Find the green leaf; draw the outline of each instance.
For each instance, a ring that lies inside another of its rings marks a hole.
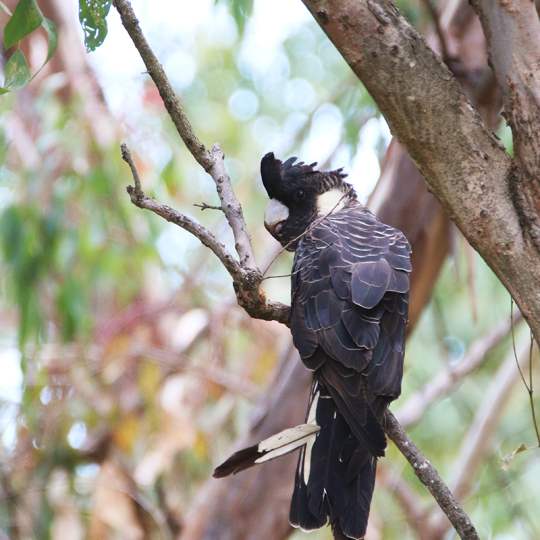
[[[14,12],[6,26],[4,34],[4,47],[7,49],[13,46],[22,39],[41,26],[47,34],[48,40],[48,47],[47,56],[43,64],[35,74],[31,76],[26,58],[21,51],[15,51],[8,61],[5,68],[5,80],[4,87],[0,87],[0,95],[14,89],[20,88],[28,83],[43,67],[51,58],[56,50],[58,41],[56,26],[54,22],[44,17],[36,1],[37,0],[20,0],[16,7]]]
[[[5,78],[4,87],[1,89],[3,94],[7,92],[7,91],[19,88],[27,84],[31,77],[30,71],[25,57],[21,50],[16,50],[11,56],[7,62],[5,68]]]
[[[42,25],[44,18],[35,0],[20,0],[16,7],[12,16],[5,27],[4,36],[4,48],[9,49],[19,41]]]
[[[111,6],[112,0],[79,0],[79,18],[84,34],[85,45],[88,52],[93,51],[102,44],[107,34],[107,25],[106,18],[109,12]]]

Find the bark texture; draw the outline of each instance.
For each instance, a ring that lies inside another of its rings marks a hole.
[[[540,170],[540,83],[540,24],[535,3],[528,0],[474,0],[472,3],[479,15],[488,41],[490,61],[493,67],[504,98],[504,114],[513,132],[515,160],[518,166],[510,186],[521,221],[522,226],[527,237],[540,251],[540,178],[538,174]]]
[[[393,133],[406,148],[433,192],[470,243],[488,263],[513,296],[534,333],[536,339],[540,341],[540,272],[530,272],[535,268],[540,268],[540,251],[529,238],[523,226],[523,214],[515,205],[512,187],[516,180],[517,163],[512,161],[496,138],[487,127],[451,72],[428,46],[425,41],[400,14],[394,4],[388,0],[303,0],[306,5],[358,77],[362,80],[388,121]]]

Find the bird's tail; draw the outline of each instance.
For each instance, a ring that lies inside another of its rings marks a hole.
[[[376,459],[367,447],[353,435],[348,425],[338,410],[334,401],[323,386],[316,382],[314,387],[311,410],[315,409],[314,423],[320,428],[313,442],[304,445],[301,451],[296,472],[294,491],[291,504],[290,517],[291,524],[304,530],[313,530],[323,526],[329,522],[332,527],[335,538],[339,540],[364,538],[374,486],[376,470]]]
[[[300,448],[301,452],[299,457],[290,512],[290,523],[307,531],[319,528],[330,522],[335,538],[341,540],[364,538],[375,480],[376,459],[364,444],[355,437],[324,386],[316,381],[312,390],[306,423],[283,431],[266,439],[255,445],[236,452],[214,470],[213,476],[217,478],[224,477],[289,453]]]

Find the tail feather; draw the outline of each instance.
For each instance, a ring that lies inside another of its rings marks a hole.
[[[316,408],[316,422],[321,428],[311,449],[306,446],[302,449],[297,467],[294,492],[291,504],[290,519],[291,524],[304,530],[311,530],[319,528],[329,522],[336,538],[343,539],[357,539],[364,538],[374,486],[376,469],[376,458],[364,441],[360,441],[353,433],[346,420],[340,413],[334,400],[322,385],[317,384],[313,392],[319,395]]]
[[[306,423],[285,430],[264,440],[257,444],[238,451],[231,456],[214,470],[213,477],[218,478],[227,476],[231,474],[235,474],[250,467],[276,458],[289,453],[305,445],[315,438],[316,434],[320,429],[317,425]]]
[[[290,511],[290,521],[292,525],[307,531],[317,529],[329,523],[337,540],[364,538],[375,481],[377,455],[381,454],[381,443],[377,437],[368,437],[364,430],[371,431],[369,419],[359,434],[355,424],[350,425],[350,411],[346,408],[347,418],[340,413],[340,404],[335,401],[336,396],[328,391],[322,382],[314,382],[306,423],[283,431],[249,447],[235,453],[215,469],[213,476],[217,478],[229,475],[289,453],[300,448],[301,450],[298,462]]]

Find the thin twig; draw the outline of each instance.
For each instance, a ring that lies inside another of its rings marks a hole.
[[[207,203],[203,202],[201,203],[194,203],[193,206],[200,208],[202,212],[203,211],[209,209],[223,211],[223,209],[221,206],[209,205]]]
[[[520,364],[518,360],[518,356],[516,350],[515,336],[513,320],[513,298],[511,295],[510,300],[510,315],[511,327],[512,347],[514,355],[516,365],[520,375],[523,384],[530,394],[530,390],[526,380]]]
[[[133,203],[140,208],[150,210],[168,221],[178,225],[192,234],[211,250],[220,260],[235,281],[242,281],[243,277],[243,271],[239,264],[222,243],[206,228],[189,217],[164,204],[160,203],[154,199],[145,195],[141,188],[140,178],[129,149],[126,144],[121,144],[122,157],[130,167],[133,176],[134,186],[128,186],[127,190]]]
[[[135,194],[142,194],[142,191],[140,179],[138,171],[135,165],[130,152],[126,144],[122,142],[121,147],[121,151],[122,159],[127,163],[130,168],[134,182]]]
[[[206,227],[189,217],[166,205],[161,203],[154,199],[145,195],[141,188],[140,178],[135,164],[127,144],[122,144],[122,156],[131,169],[134,181],[134,186],[128,186],[127,190],[133,204],[142,209],[147,209],[168,221],[175,224],[194,235],[200,242],[211,250],[221,262],[232,277],[238,303],[253,317],[265,320],[276,320],[288,325],[290,307],[282,303],[267,300],[260,290],[261,277],[260,272],[244,268],[217,238]]]
[[[533,355],[534,337],[531,329],[530,334],[529,361],[529,399],[532,418],[533,423],[537,439],[538,446],[540,449],[540,435],[539,428],[536,416],[534,401],[533,396]]]
[[[288,277],[292,277],[292,276],[297,274],[301,270],[296,270],[298,271],[288,273],[286,274],[276,275],[266,276],[262,278],[262,281],[270,279],[283,278]]]
[[[178,97],[175,93],[169,80],[162,66],[152,50],[143,34],[135,14],[128,0],[113,0],[114,5],[121,17],[122,23],[131,38],[160,94],[166,108],[180,136],[193,156],[197,161],[214,180],[223,211],[232,230],[241,266],[254,271],[258,271],[249,235],[245,223],[241,207],[234,193],[229,176],[226,171],[224,161],[224,155],[220,147],[216,143],[209,151],[197,137]]]
[[[122,23],[130,36],[146,67],[148,73],[154,81],[166,108],[180,136],[193,156],[205,170],[209,171],[213,164],[210,153],[194,132],[191,124],[178,97],[175,93],[162,66],[152,50],[141,30],[138,20],[128,0],[114,0],[113,4],[121,16]]]
[[[536,416],[534,401],[533,378],[532,365],[534,337],[531,329],[529,355],[529,382],[528,384],[520,364],[516,350],[514,328],[512,323],[511,333],[512,331],[512,345],[515,362],[517,367],[523,384],[528,394],[532,420],[537,440],[538,446],[540,448],[540,432]],[[513,298],[510,296],[510,310],[512,315],[513,307]]]

